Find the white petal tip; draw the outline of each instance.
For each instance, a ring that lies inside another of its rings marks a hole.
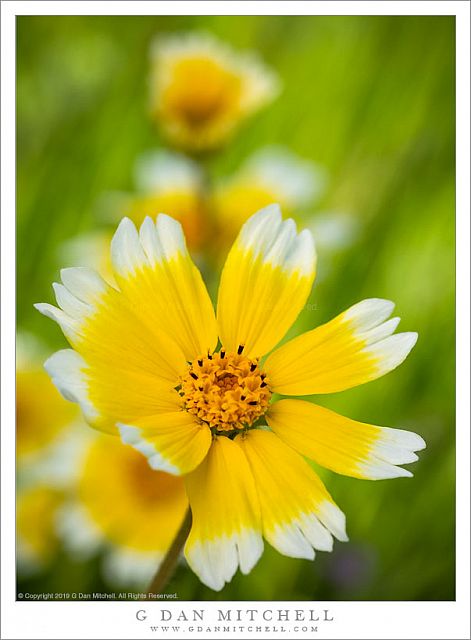
[[[230,535],[226,535],[203,541],[191,539],[192,533],[185,548],[185,556],[190,566],[204,584],[216,591],[220,591],[226,583],[230,582],[239,566],[242,574],[248,574],[253,568],[263,552],[263,540],[260,532],[253,530],[244,530]]]
[[[139,240],[139,235],[134,224],[129,218],[125,217],[120,222],[111,242],[111,255],[113,266],[117,274],[125,277],[136,272],[147,264],[147,259],[143,249]]]
[[[179,253],[185,255],[187,251],[182,225],[175,219],[163,213],[162,213],[157,216],[156,223],[156,229],[160,239],[160,241],[167,259],[170,259]]]
[[[162,471],[168,473],[168,474],[177,476],[181,475],[181,470],[177,467],[169,462],[164,458],[158,452],[148,458],[148,462],[151,468],[157,471]],[[136,449],[142,451],[140,452],[147,456],[145,449],[136,447]]]
[[[121,424],[123,423],[118,423],[118,429],[122,440],[124,444],[134,444],[140,440],[139,432],[140,434],[139,429],[133,426],[127,425]]]
[[[129,217],[125,216],[121,219],[121,220],[118,226],[118,230],[121,227],[130,227],[135,228],[135,226],[133,222]]]
[[[398,477],[412,478],[413,477],[413,473],[408,470],[404,469],[402,469],[402,473],[397,476]]]
[[[244,242],[248,242],[255,233],[260,233],[264,226],[266,230],[268,225],[278,227],[282,219],[282,214],[280,206],[277,204],[270,204],[252,215],[243,225],[241,230],[240,237]]]
[[[347,542],[349,541],[349,537],[346,532],[345,530],[340,530],[335,533],[335,535],[336,539],[341,542]]]
[[[319,511],[319,518],[324,526],[334,535],[337,540],[344,542],[348,541],[348,537],[346,531],[346,519],[345,514],[341,511],[337,505],[327,500],[321,504]]]
[[[295,263],[301,274],[309,277],[316,271],[317,255],[314,239],[312,234],[309,230],[305,229],[300,232],[300,233],[297,239],[295,251],[292,254],[296,256]]]
[[[364,352],[372,356],[376,361],[375,365],[377,368],[377,375],[383,375],[399,366],[407,357],[416,343],[419,335],[415,332],[405,332],[391,335],[379,341],[365,347]]]
[[[95,273],[93,270],[87,267],[65,267],[60,270],[60,276],[65,285],[66,281],[70,279],[71,277],[75,278],[78,274],[84,274]]]
[[[87,365],[84,359],[78,353],[71,349],[63,349],[52,354],[44,363],[44,368],[51,378],[54,384],[63,397],[70,402],[78,403],[86,419],[92,424],[97,418],[99,414],[91,402],[88,393],[88,383],[86,375],[86,371]]]
[[[147,459],[149,466],[156,471],[162,471],[174,475],[181,475],[181,470],[166,459],[158,452],[153,444],[145,439],[142,435],[141,429],[132,425],[128,425],[121,423],[116,423],[123,443],[131,446],[137,451],[144,455]]]
[[[34,303],[32,306],[42,314],[48,317],[51,317],[51,305],[47,303]]]
[[[416,442],[414,445],[413,451],[420,451],[426,449],[427,445],[425,440],[418,434],[414,434],[416,437]]]
[[[71,267],[60,270],[61,279],[67,290],[79,300],[85,303],[93,305],[101,295],[106,291],[107,287],[106,283],[96,271],[87,267]]]
[[[379,325],[390,317],[394,309],[395,305],[392,301],[378,298],[371,298],[360,301],[344,312],[344,319],[352,323],[353,327],[360,333]]]
[[[411,332],[411,334],[409,335],[413,336],[413,342],[412,346],[415,346],[416,342],[417,343],[419,336],[420,335],[416,332]]]
[[[253,215],[251,219],[256,219],[256,217],[261,218],[266,218],[273,217],[277,219],[281,219],[282,215],[281,206],[277,203],[273,203],[266,206]]]
[[[400,465],[414,463],[419,459],[415,451],[420,451],[426,446],[425,442],[421,436],[410,431],[385,427],[380,427],[378,432],[379,436],[378,439],[371,448],[369,464],[370,471],[382,477],[397,477],[400,467],[394,465]]]
[[[149,225],[149,224],[155,227],[155,219],[148,215],[146,215],[141,225],[141,227],[145,225]],[[161,215],[165,215],[163,214],[158,214]]]
[[[270,264],[274,268],[280,267],[291,275],[296,272],[302,277],[312,277],[315,271],[316,261],[316,255],[313,237],[309,230],[305,229],[298,234],[294,220],[290,218],[283,220],[279,205],[273,204],[257,212],[243,225],[237,241],[239,246],[244,250],[251,250],[255,256],[260,256],[264,263]]]

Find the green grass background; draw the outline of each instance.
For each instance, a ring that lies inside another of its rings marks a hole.
[[[398,370],[379,380],[341,394],[318,398],[319,402],[360,421],[412,429],[424,436],[429,445],[413,468],[415,478],[370,482],[321,473],[334,497],[346,514],[350,544],[336,544],[332,554],[319,553],[314,563],[283,557],[269,547],[249,577],[239,575],[218,595],[202,585],[188,569],[180,568],[167,589],[185,599],[453,600],[454,596],[455,373],[454,286],[454,19],[450,17],[122,17],[103,16],[49,17],[18,17],[17,30],[17,295],[19,328],[35,333],[53,350],[65,344],[58,327],[32,310],[34,301],[52,301],[51,283],[58,273],[57,249],[64,240],[97,227],[97,203],[106,191],[133,189],[132,167],[137,154],[162,144],[147,114],[148,49],[151,38],[160,32],[201,29],[214,33],[237,48],[254,48],[280,74],[285,89],[277,101],[250,121],[232,143],[211,164],[215,175],[229,173],[250,153],[265,144],[280,144],[327,167],[331,178],[321,204],[322,209],[345,210],[358,217],[362,231],[352,247],[336,255],[331,269],[313,289],[310,307],[300,316],[295,330],[311,328],[365,297],[386,297],[396,302],[402,330],[417,330],[420,335],[416,349]],[[113,591],[101,582],[97,557],[85,563],[74,562],[62,552],[49,571],[18,585],[20,591]]]

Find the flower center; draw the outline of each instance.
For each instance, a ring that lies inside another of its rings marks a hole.
[[[240,90],[240,80],[232,73],[213,60],[203,57],[197,57],[182,60],[175,66],[173,83],[167,90],[166,98],[170,104],[190,126],[202,126],[215,119],[232,107],[233,104],[237,105],[238,94]]]
[[[220,352],[192,361],[187,373],[183,376],[179,392],[184,402],[185,409],[200,421],[206,423],[217,432],[227,432],[247,428],[266,412],[271,394],[265,374],[259,368],[258,361],[242,355],[242,345],[236,353],[226,353],[222,348]]]

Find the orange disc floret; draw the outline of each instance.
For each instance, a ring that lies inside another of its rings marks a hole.
[[[267,411],[271,393],[266,376],[260,368],[257,360],[242,355],[242,346],[237,353],[226,353],[224,349],[191,362],[187,373],[183,376],[179,392],[183,400],[185,409],[200,421],[206,423],[217,432],[224,432],[243,429],[251,425]]]

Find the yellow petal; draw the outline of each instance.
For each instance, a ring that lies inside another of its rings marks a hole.
[[[233,441],[226,437],[219,437],[214,439],[208,455],[199,467],[184,479],[192,511],[193,521],[191,532],[185,547],[185,555],[190,566],[204,584],[215,590],[221,590],[225,583],[230,581],[239,566],[243,573],[249,573],[258,560],[263,550],[258,499],[253,478],[247,461],[242,451]]]
[[[399,317],[387,320],[395,306],[391,301],[377,299],[367,299],[353,306],[329,322],[290,341],[273,352],[266,360],[263,368],[269,377],[272,390],[281,394],[300,395],[330,393],[344,390],[378,378],[397,367],[407,356],[416,342],[417,334],[412,332],[392,335],[399,322]]]
[[[75,350],[64,350],[54,354],[44,365],[56,385],[66,399],[79,403],[86,418],[95,428],[116,433],[115,425],[118,420],[126,422],[143,416],[177,409],[180,405],[177,394],[174,388],[178,383],[179,377],[187,368],[185,356],[175,341],[148,318],[137,305],[133,305],[124,294],[110,286],[93,271],[85,268],[62,269],[61,275],[63,284],[55,284],[57,301],[61,308],[45,304],[36,306],[41,312],[57,321]]]
[[[111,436],[100,436],[90,447],[86,455],[78,482],[78,499],[88,518],[107,541],[135,550],[148,551],[154,550],[163,554],[167,551],[184,517],[188,503],[182,479],[162,472],[152,470],[144,456],[128,446],[121,443],[119,439]]]
[[[380,479],[412,475],[409,471],[395,465],[411,463],[419,458],[412,452],[425,448],[425,443],[419,435],[405,430],[374,426],[351,420],[334,412],[309,402],[299,400],[283,399],[273,404],[266,417],[271,429],[286,443],[317,463],[338,473],[359,478]]]
[[[290,219],[282,222],[278,205],[271,205],[253,216],[245,223],[229,254],[222,274],[218,300],[218,319],[221,342],[228,351],[236,351],[241,344],[244,348],[244,354],[250,357],[259,357],[271,350],[282,338],[293,323],[304,305],[311,289],[315,273],[315,251],[311,234],[306,229],[297,235],[295,222]]]
[[[330,551],[333,543],[332,534],[339,540],[347,540],[344,515],[335,504],[319,478],[302,457],[285,444],[274,434],[264,430],[254,429],[235,439],[246,455],[251,467],[259,495],[262,519],[263,535],[274,548],[287,556],[314,559],[315,549]]]
[[[131,424],[117,423],[123,442],[132,446],[146,456],[151,467],[175,475],[185,474],[193,470],[204,458],[211,444],[211,433],[207,425],[197,424],[191,415],[181,410],[167,413],[163,413],[138,419]]]
[[[147,324],[169,335],[184,353],[187,360],[191,360],[214,349],[217,343],[217,329],[214,311],[210,298],[200,274],[189,256],[180,223],[161,213],[155,223],[147,217],[141,226],[139,236],[133,223],[125,217],[118,228],[112,242],[112,258],[116,279],[121,290],[136,313]]]

